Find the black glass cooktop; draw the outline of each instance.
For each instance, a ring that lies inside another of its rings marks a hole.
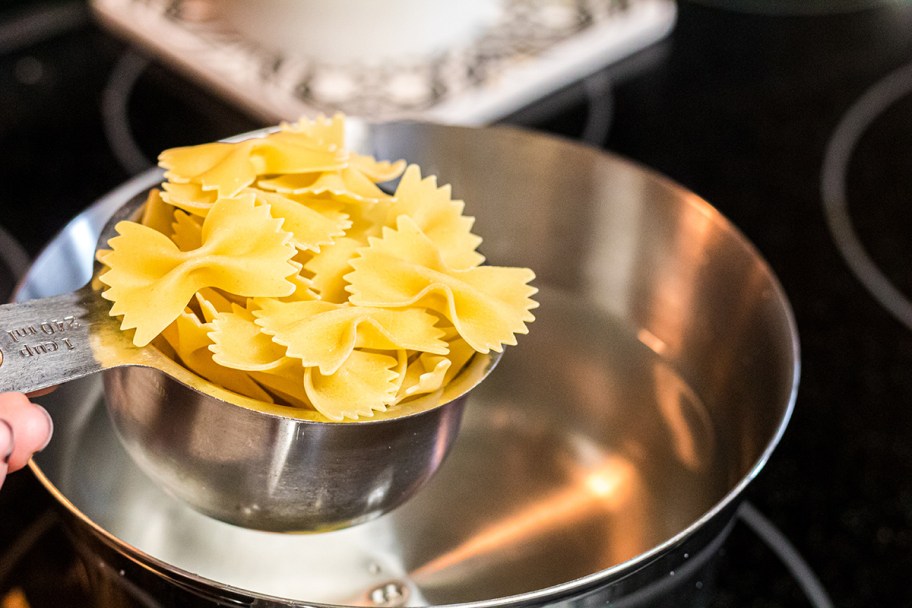
[[[802,342],[802,378],[795,415],[778,450],[747,493],[748,503],[712,564],[712,573],[686,583],[706,588],[700,604],[715,607],[912,606],[912,360],[912,85],[912,4],[858,2],[808,3],[806,14],[783,14],[795,5],[778,1],[681,2],[675,31],[663,42],[507,119],[615,151],[657,169],[709,200],[753,241],[780,278],[793,305]],[[146,165],[162,148],[212,140],[265,125],[153,60],[149,60],[94,23],[83,2],[19,2],[0,5],[0,224],[32,256],[73,216]],[[0,606],[76,606],[88,604],[87,577],[46,496],[28,471],[10,477],[0,495]]]

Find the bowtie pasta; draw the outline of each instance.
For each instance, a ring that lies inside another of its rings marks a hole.
[[[331,421],[356,420],[422,400],[435,406],[445,387],[477,353],[500,352],[528,330],[535,304],[531,269],[483,266],[479,237],[471,232],[473,219],[463,215],[464,202],[452,199],[450,189],[403,161],[385,162],[345,149],[343,116],[282,124],[276,132],[237,143],[212,143],[166,150],[158,157],[167,181],[150,192],[139,221],[119,223],[107,249],[100,251],[102,296],[113,303],[109,314],[122,317],[121,330],[132,330],[135,346],[152,344],[204,379],[253,399],[311,410]],[[396,179],[400,181],[391,195],[377,185]]]

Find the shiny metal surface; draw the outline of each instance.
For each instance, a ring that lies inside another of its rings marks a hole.
[[[440,466],[458,432],[466,397],[465,393],[440,406],[401,417],[349,423],[314,422],[262,411],[225,403],[147,367],[122,367],[104,373],[105,394],[110,419],[125,448],[142,470],[173,495],[207,515],[242,527],[279,532],[316,532],[340,528],[368,521],[400,505],[425,484]]]
[[[67,519],[105,571],[117,573],[152,593],[204,605],[288,606],[301,604],[531,606],[548,604],[646,606],[692,562],[711,551],[729,525],[740,495],[769,457],[790,418],[798,379],[798,341],[788,304],[770,269],[737,231],[703,200],[662,178],[618,158],[571,143],[506,128],[472,129],[423,125],[392,125],[367,128],[358,135],[362,148],[384,158],[405,157],[452,184],[485,240],[483,249],[492,264],[529,265],[537,272],[542,306],[530,331],[470,397],[458,439],[437,475],[414,498],[385,516],[348,529],[311,535],[277,535],[227,525],[194,512],[149,481],[123,451],[106,416],[100,382],[89,378],[65,385],[45,402],[57,421],[58,437],[31,465],[64,507]],[[74,261],[63,254],[77,238],[64,232],[42,257],[64,266]],[[190,445],[205,438],[188,435],[187,420],[160,420]],[[53,290],[34,272],[24,283],[25,294]],[[358,463],[339,461],[337,472],[357,475]]]

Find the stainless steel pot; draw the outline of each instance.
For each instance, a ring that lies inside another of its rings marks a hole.
[[[269,534],[238,528],[206,518],[166,495],[136,469],[113,435],[98,379],[70,382],[44,401],[58,425],[54,442],[32,462],[33,470],[55,496],[97,575],[169,605],[411,605],[532,606],[549,604],[635,606],[655,604],[653,595],[697,565],[724,537],[744,489],[759,472],[784,431],[794,404],[799,365],[797,335],[787,300],[769,268],[743,236],[703,200],[655,174],[615,157],[569,142],[507,128],[474,129],[414,124],[372,126],[359,133],[355,146],[383,158],[407,158],[435,174],[467,203],[490,263],[531,266],[537,273],[542,305],[530,332],[469,399],[459,439],[435,478],[415,498],[386,516],[348,530],[303,536]],[[159,178],[150,172],[111,194],[69,225],[36,262],[19,291],[20,300],[73,289],[87,279],[96,233],[112,210]]]

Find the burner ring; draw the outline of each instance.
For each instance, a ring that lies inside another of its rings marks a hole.
[[[836,245],[847,264],[866,289],[900,322],[912,330],[912,302],[887,277],[874,262],[861,242],[854,228],[849,214],[846,187],[848,168],[852,155],[861,137],[878,116],[912,91],[912,62],[891,73],[866,91],[846,112],[837,126],[826,148],[821,179],[821,191],[826,220]]]

